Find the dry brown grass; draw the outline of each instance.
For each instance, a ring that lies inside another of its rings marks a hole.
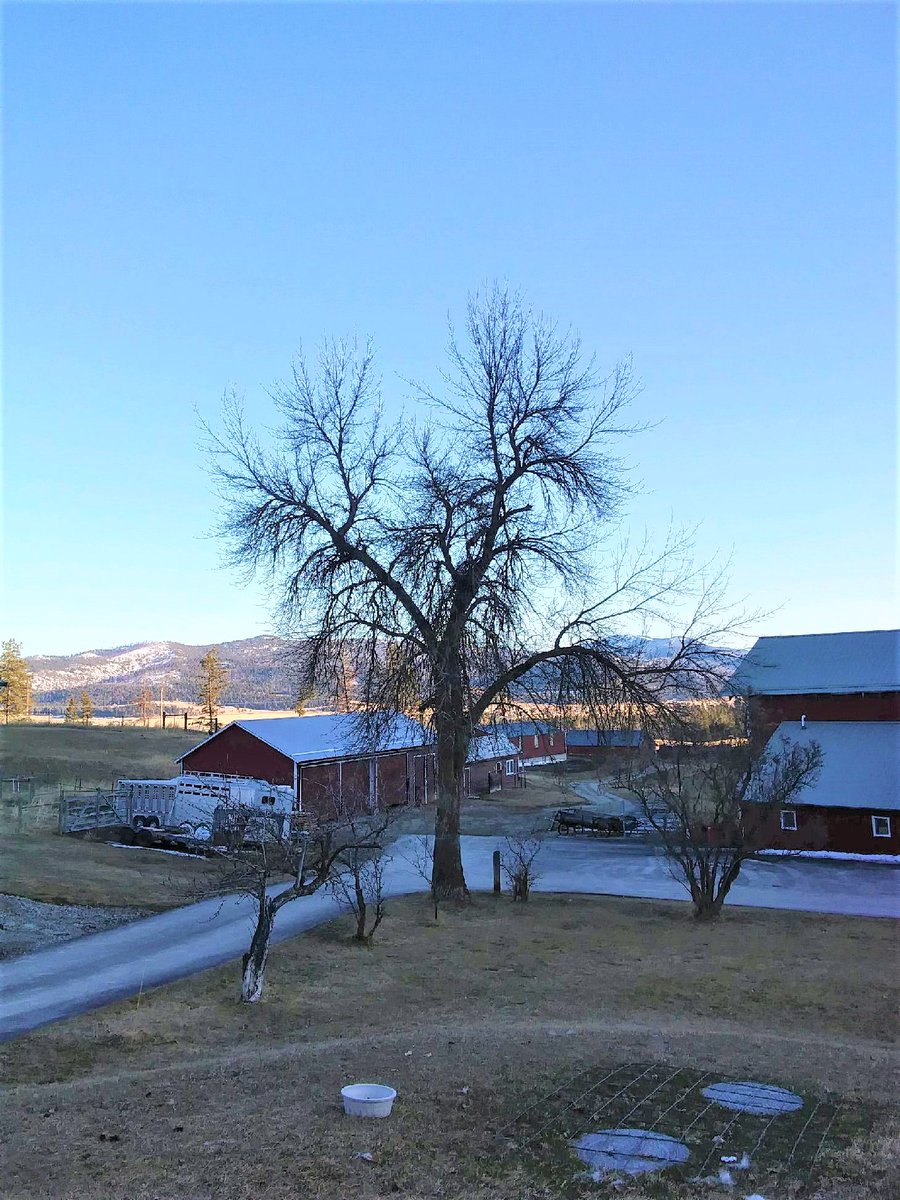
[[[0,727],[0,750],[3,754],[3,776],[33,776],[43,782],[71,787],[79,779],[85,787],[109,787],[118,777],[169,778],[179,773],[175,758],[202,740],[203,733],[150,729],[27,723]]]
[[[897,995],[893,926],[881,921],[735,908],[711,929],[690,922],[684,905],[638,900],[538,896],[526,907],[479,896],[467,910],[446,910],[436,926],[420,898],[393,902],[382,940],[369,952],[348,945],[346,923],[334,923],[275,948],[264,1003],[250,1008],[238,1003],[236,963],[87,1016],[54,1025],[6,1046],[4,1119],[11,1138],[3,1192],[11,1200],[27,1197],[264,1200],[359,1197],[526,1198],[611,1193],[571,1183],[576,1166],[564,1178],[535,1171],[516,1155],[504,1154],[495,1134],[529,1103],[587,1065],[649,1060],[769,1079],[810,1093],[830,1088],[859,1110],[883,1157],[895,1154],[872,1122],[897,1061],[892,1047]],[[364,1078],[388,1081],[401,1092],[395,1115],[387,1122],[357,1122],[340,1116],[338,1092],[343,1082]],[[866,1161],[853,1146],[830,1168],[828,1200],[890,1194],[860,1191]],[[650,1183],[622,1195],[716,1196],[722,1193]],[[374,1163],[353,1157],[371,1150]]]
[[[5,836],[0,843],[0,891],[38,901],[111,907],[138,907],[158,911],[188,903],[197,898],[197,889],[215,870],[207,860],[178,857],[140,849],[123,850],[103,843],[44,833]]]

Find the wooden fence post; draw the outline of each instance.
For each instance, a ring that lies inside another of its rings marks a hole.
[[[493,851],[493,889],[494,893],[499,895],[501,892],[501,854],[499,850]]]

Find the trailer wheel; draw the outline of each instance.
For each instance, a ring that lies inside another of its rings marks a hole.
[[[134,830],[139,830],[145,827],[145,822],[143,818],[139,816],[134,816],[131,822],[131,825]]]

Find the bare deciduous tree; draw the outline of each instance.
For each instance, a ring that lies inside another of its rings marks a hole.
[[[234,564],[274,574],[284,627],[305,647],[303,669],[309,684],[341,705],[351,661],[366,745],[378,744],[378,714],[415,713],[429,724],[435,740],[437,797],[432,875],[435,895],[443,899],[467,896],[459,839],[464,770],[470,738],[479,725],[530,701],[555,714],[575,701],[593,711],[623,705],[646,725],[653,722],[674,686],[700,694],[721,666],[709,647],[723,631],[721,576],[707,578],[690,563],[690,538],[672,534],[662,547],[608,547],[627,488],[612,448],[630,429],[624,412],[635,388],[627,362],[603,377],[582,355],[579,341],[525,308],[519,298],[497,287],[469,301],[464,336],[451,335],[448,372],[440,389],[417,388],[427,419],[385,422],[371,349],[327,343],[313,368],[301,359],[275,397],[283,418],[275,443],[263,445],[247,426],[235,397],[228,397],[223,429],[207,432],[227,512],[221,531],[230,539]],[[664,659],[647,655],[638,636],[651,621],[672,633],[673,613],[688,600],[689,613]]]
[[[364,847],[359,844],[359,829],[355,833],[355,840],[341,852],[334,864],[331,880],[331,889],[350,909],[355,922],[354,940],[361,945],[370,945],[385,916],[385,868],[389,860],[384,850],[391,818],[389,814],[380,814],[380,820],[374,828],[370,825],[366,837],[370,844]],[[376,847],[370,846],[374,834]]]
[[[501,852],[501,866],[510,886],[513,901],[528,902],[531,889],[538,877],[536,862],[543,845],[543,832],[535,830],[523,835],[513,835],[505,839],[504,848]]]
[[[241,997],[245,1002],[257,1002],[262,996],[271,937],[277,913],[292,900],[312,894],[327,884],[340,888],[339,876],[351,862],[365,876],[365,861],[382,856],[391,820],[389,812],[360,817],[337,815],[333,820],[310,823],[294,814],[276,813],[239,805],[223,805],[217,813],[216,840],[221,842],[218,855],[219,869],[212,890],[221,895],[241,894],[251,897],[255,906],[255,926],[249,950],[243,957]]]
[[[769,808],[795,803],[798,795],[816,781],[821,767],[822,751],[816,742],[803,746],[783,740],[781,746],[754,758],[746,747],[732,747],[678,754],[669,762],[659,762],[639,774],[624,775],[618,782],[639,800],[648,821],[661,837],[671,873],[689,891],[697,920],[717,919],[728,894],[748,858],[761,847],[759,836]]]

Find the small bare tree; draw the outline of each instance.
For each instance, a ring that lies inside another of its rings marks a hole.
[[[369,947],[385,915],[385,869],[390,857],[384,852],[391,814],[383,814],[376,826],[368,829],[366,838],[377,842],[377,848],[363,847],[359,844],[359,831],[355,832],[354,840],[342,850],[335,862],[330,883],[332,893],[347,904],[355,921],[354,941]]]
[[[534,830],[523,835],[513,835],[506,838],[504,848],[501,852],[501,867],[509,883],[513,901],[527,902],[532,888],[538,877],[536,862],[543,845],[543,836],[541,832]]]
[[[746,746],[676,753],[671,761],[657,763],[648,770],[623,776],[618,782],[640,801],[645,817],[661,838],[672,876],[690,892],[696,920],[716,919],[745,861],[759,848],[759,835],[768,809],[795,802],[799,793],[815,782],[821,768],[822,752],[818,744],[799,745],[783,739],[780,747],[753,758]]]
[[[405,847],[398,855],[414,870],[427,885],[435,922],[439,921],[439,904],[441,897],[434,886],[432,865],[433,861],[433,838],[428,835],[419,835],[404,839]]]
[[[350,817],[336,813],[334,820],[311,822],[297,814],[278,813],[239,805],[224,805],[217,811],[215,835],[219,845],[220,870],[213,886],[218,895],[238,893],[251,897],[255,905],[256,923],[248,952],[243,956],[241,998],[250,1004],[261,999],[271,938],[277,913],[294,899],[312,894],[325,885],[336,882],[348,862],[358,861],[362,875],[367,857],[382,855],[390,821],[389,814],[377,813],[367,817]]]

